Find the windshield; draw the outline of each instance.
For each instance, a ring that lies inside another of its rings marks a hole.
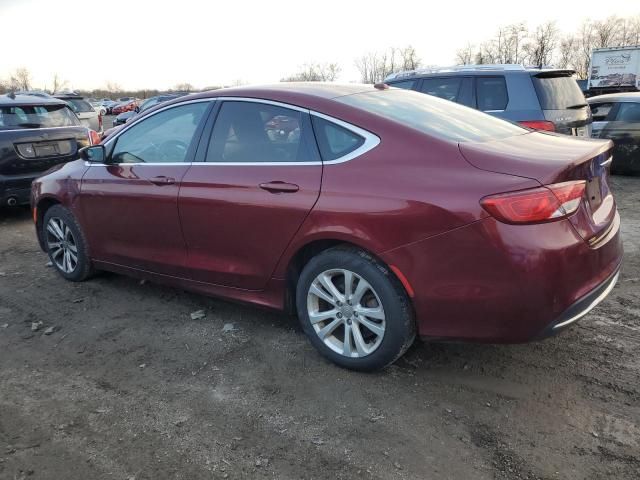
[[[21,128],[42,128],[68,126],[79,126],[80,122],[70,109],[65,105],[30,105],[28,106],[0,106],[0,129],[7,130]]]
[[[528,130],[511,123],[467,107],[429,95],[412,91],[391,88],[393,89],[348,95],[336,98],[335,100],[393,120],[411,127],[427,134],[457,142],[479,142],[493,140],[528,133]]]
[[[573,77],[564,75],[565,76],[552,76],[532,77],[533,83],[543,110],[562,110],[570,108],[574,108],[586,105],[585,98],[577,82]]]
[[[89,112],[93,112],[94,110],[91,105],[91,104],[84,100],[80,99],[65,99],[66,102],[69,103],[73,111],[77,113]]]

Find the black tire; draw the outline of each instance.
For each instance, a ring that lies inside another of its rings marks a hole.
[[[414,341],[416,334],[416,327],[410,301],[401,283],[387,267],[364,250],[352,247],[339,246],[324,251],[309,261],[302,270],[296,289],[296,307],[302,328],[316,349],[329,360],[345,368],[361,371],[376,371],[388,366],[404,354]],[[312,284],[318,275],[331,269],[346,269],[356,274],[368,282],[378,296],[385,315],[385,331],[377,348],[369,354],[355,358],[346,356],[333,350],[319,337],[310,321],[307,305],[307,297]]]
[[[43,219],[42,228],[42,237],[50,260],[53,266],[60,275],[67,280],[76,282],[80,282],[89,278],[94,272],[88,251],[86,238],[74,216],[69,209],[61,205],[54,205],[46,211]],[[53,258],[54,249],[50,248],[49,238],[47,228],[52,218],[54,221],[61,220],[69,228],[77,251],[77,261],[72,271],[68,272],[63,270],[59,265],[57,260]]]

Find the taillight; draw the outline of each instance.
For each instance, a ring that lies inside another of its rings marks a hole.
[[[586,181],[571,181],[531,189],[494,195],[483,198],[480,202],[483,208],[491,215],[499,221],[510,224],[522,224],[539,223],[553,221],[569,216],[577,210],[583,197],[586,186]]]
[[[519,121],[518,123],[523,126],[537,130],[548,131],[555,131],[555,124],[550,121]]]
[[[96,145],[100,143],[101,139],[99,134],[95,131],[89,128],[88,133],[89,141],[90,145]]]

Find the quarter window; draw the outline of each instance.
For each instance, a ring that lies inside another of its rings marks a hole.
[[[327,120],[314,116],[312,120],[321,155],[324,161],[329,161],[337,159],[346,155],[352,152],[361,146],[364,142],[364,138],[347,129]]]
[[[482,111],[503,110],[507,107],[508,99],[506,83],[504,77],[478,77],[476,80],[476,92],[478,109]]]
[[[177,163],[184,162],[195,133],[204,113],[208,106],[208,102],[199,102],[171,108],[148,117],[135,124],[120,135],[112,152],[111,157],[113,163]]]
[[[308,115],[303,112],[283,107],[255,102],[225,101],[221,106],[215,122],[206,157],[206,162],[233,163],[292,162],[317,161],[317,152],[315,156],[305,137],[310,134]]]
[[[391,87],[393,87],[405,89],[412,89],[416,81],[412,80],[405,80],[407,81],[402,81],[390,84]]]
[[[453,101],[457,101],[458,96],[462,79],[461,77],[449,77],[445,78],[425,78],[420,89],[424,93],[448,100]]]

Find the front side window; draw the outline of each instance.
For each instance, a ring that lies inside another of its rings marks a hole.
[[[613,106],[613,103],[600,103],[598,104],[591,104],[590,106],[593,118],[593,121],[605,121],[607,117]]]
[[[415,80],[405,80],[407,81],[402,81],[390,84],[391,87],[406,89],[407,89],[411,90],[415,84]]]
[[[478,109],[484,111],[494,111],[507,109],[508,97],[506,83],[504,77],[478,77],[476,80],[476,92]]]
[[[206,161],[222,163],[304,162],[317,160],[307,142],[309,124],[307,113],[283,107],[255,102],[231,101],[224,101],[217,116],[207,151]]]
[[[419,90],[423,93],[455,102],[458,98],[458,93],[460,90],[460,85],[462,82],[462,78],[458,77],[448,77],[444,78],[426,78],[422,81],[422,85]]]
[[[184,162],[195,133],[204,113],[208,106],[208,102],[198,102],[174,107],[152,115],[135,124],[121,134],[117,139],[111,155],[111,162],[116,163],[177,163]]]

